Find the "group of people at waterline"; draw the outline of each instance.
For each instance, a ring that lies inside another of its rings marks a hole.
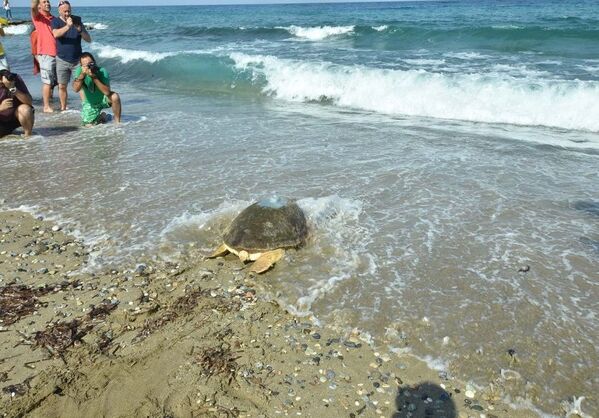
[[[32,51],[35,61],[35,71],[39,69],[42,85],[42,93],[43,111],[47,113],[53,112],[52,99],[54,89],[57,85],[61,111],[67,109],[69,82],[73,91],[80,94],[82,105],[81,116],[82,124],[86,126],[106,122],[108,118],[102,110],[112,108],[115,123],[119,123],[121,118],[121,104],[119,94],[111,90],[109,72],[104,68],[98,66],[92,54],[82,51],[81,41],[91,42],[91,37],[79,17],[72,14],[71,3],[67,0],[61,0],[58,4],[59,16],[52,16],[50,0],[31,0],[31,17],[35,29],[32,38]],[[34,111],[31,94],[20,76],[11,72],[5,58],[0,64],[0,137],[11,133],[20,126],[24,132],[24,136],[31,135],[34,122]]]

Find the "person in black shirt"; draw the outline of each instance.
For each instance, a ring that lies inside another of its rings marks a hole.
[[[34,113],[32,105],[32,98],[25,84],[19,75],[12,73],[4,69],[0,71],[0,137],[10,134],[21,125],[24,131],[24,136],[31,136],[34,121]]]

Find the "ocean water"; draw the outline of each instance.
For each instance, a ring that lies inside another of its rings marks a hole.
[[[206,253],[215,248],[226,225],[245,205],[268,195],[295,197],[308,216],[312,232],[306,248],[292,253],[262,280],[272,295],[293,311],[332,325],[356,327],[400,350],[406,350],[482,389],[492,384],[514,405],[532,406],[548,416],[563,416],[576,398],[583,396],[582,408],[590,417],[599,415],[599,118],[599,5],[596,1],[469,1],[240,6],[74,8],[89,26],[94,42],[87,47],[111,73],[112,87],[123,96],[124,124],[79,128],[79,100],[71,93],[71,111],[47,116],[38,111],[34,138],[0,140],[0,208],[21,208],[73,225],[94,249],[89,269],[131,264],[141,253],[172,258],[192,243]],[[27,25],[9,27],[3,42],[14,71],[23,75],[39,106],[41,86],[31,73]],[[15,18],[27,18],[27,9],[14,7]],[[517,361],[506,353],[515,349]]]

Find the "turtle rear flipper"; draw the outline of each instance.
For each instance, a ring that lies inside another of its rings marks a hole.
[[[215,258],[221,256],[227,255],[230,252],[225,244],[221,244],[208,258]]]
[[[251,271],[259,274],[264,272],[271,268],[274,264],[282,258],[286,251],[282,249],[275,249],[277,250],[269,251],[264,253],[255,261],[250,270]]]

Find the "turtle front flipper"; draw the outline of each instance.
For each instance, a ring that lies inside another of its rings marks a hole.
[[[259,274],[264,272],[271,268],[274,264],[282,258],[286,251],[282,249],[276,249],[276,250],[265,252],[254,262],[250,270],[251,271]]]
[[[221,256],[227,255],[230,252],[225,244],[221,244],[208,258],[215,258]]]

